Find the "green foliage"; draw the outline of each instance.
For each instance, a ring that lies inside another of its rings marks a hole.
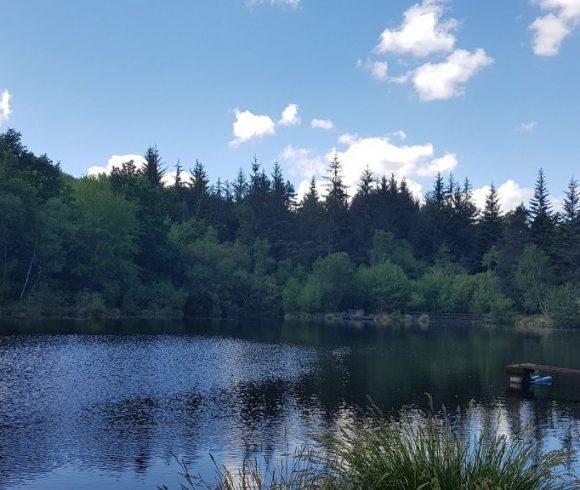
[[[553,287],[548,290],[546,301],[546,307],[547,313],[557,327],[576,327],[580,326],[580,290],[568,283],[563,285]]]
[[[321,441],[317,449],[300,447],[273,461],[268,456],[259,454],[245,457],[237,471],[230,466],[217,469],[216,482],[210,483],[192,473],[186,462],[180,461],[183,489],[214,488],[221,490],[264,489],[372,489],[415,490],[496,489],[537,490],[555,488],[574,488],[562,482],[571,455],[563,450],[545,452],[528,431],[508,438],[487,427],[477,434],[469,435],[474,425],[471,411],[459,412],[453,421],[445,412],[441,415],[413,410],[403,410],[396,416],[386,418],[377,408],[370,408],[363,423],[345,422],[339,433]],[[159,490],[167,490],[168,486],[161,486]]]
[[[419,276],[424,268],[424,264],[414,258],[412,248],[407,240],[396,239],[393,233],[379,230],[375,232],[372,242],[372,247],[369,254],[371,264],[378,264],[385,261],[389,261],[400,266],[405,273],[414,278]]]
[[[187,297],[187,293],[174,287],[172,283],[167,281],[159,281],[150,283],[133,285],[125,295],[123,299],[123,311],[129,314],[140,316],[145,313],[153,315],[176,316],[181,316]]]
[[[356,278],[356,288],[359,295],[361,305],[369,311],[375,312],[398,311],[403,311],[408,307],[412,291],[412,287],[401,267],[388,261],[367,267],[362,267],[357,271]]]
[[[535,245],[529,245],[524,250],[520,258],[517,263],[517,267],[515,275],[515,281],[524,305],[527,310],[532,313],[547,313],[547,295],[550,285],[554,280],[548,256],[539,248]]]
[[[540,170],[530,212],[523,205],[502,217],[495,187],[490,192],[481,216],[474,204],[469,180],[459,185],[453,176],[437,176],[422,205],[412,193],[406,181],[365,171],[351,200],[343,178],[341,162],[336,157],[329,163],[325,196],[319,196],[315,178],[300,203],[278,164],[268,173],[254,157],[249,173],[240,170],[233,182],[218,180],[213,186],[204,165],[194,159],[191,179],[185,179],[180,163],[174,185],[166,186],[161,155],[154,145],[145,152],[146,165],[140,170],[131,160],[105,175],[77,179],[63,173],[48,157],[35,155],[22,144],[19,132],[9,130],[0,135],[0,305],[42,313],[52,308],[79,309],[80,314],[140,314],[151,310],[160,314],[232,317],[281,315],[285,312],[327,313],[363,307],[371,312],[390,310],[488,314],[497,319],[508,318],[514,306],[522,312],[550,314],[558,324],[574,324],[572,293],[580,288],[580,203],[576,181],[571,178],[564,200],[564,211],[560,216],[552,212],[545,177]]]

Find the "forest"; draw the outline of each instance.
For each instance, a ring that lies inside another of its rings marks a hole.
[[[106,175],[75,178],[63,172],[57,162],[27,150],[18,131],[10,129],[0,135],[0,313],[5,314],[96,316],[278,317],[286,314],[339,312],[354,308],[374,313],[437,312],[484,314],[499,322],[512,322],[516,315],[545,315],[557,326],[580,326],[580,194],[576,180],[571,177],[560,212],[554,211],[545,174],[539,169],[532,200],[505,214],[493,184],[481,212],[474,204],[469,179],[459,182],[452,176],[437,176],[422,202],[413,196],[404,179],[364,172],[351,196],[343,181],[339,159],[329,162],[323,196],[316,191],[315,179],[300,202],[278,163],[266,170],[256,158],[231,181],[210,182],[204,164],[194,161],[190,180],[179,163],[174,183],[164,186],[165,163],[155,145],[147,149],[142,169],[130,160]]]

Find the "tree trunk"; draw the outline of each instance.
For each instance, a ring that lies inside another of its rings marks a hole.
[[[25,281],[19,299],[22,300],[25,294],[28,284],[30,277],[31,272],[36,256],[36,252],[38,243],[38,239],[36,239],[34,246],[32,255],[29,264]]]

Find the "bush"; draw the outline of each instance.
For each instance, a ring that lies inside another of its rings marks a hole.
[[[77,315],[82,318],[100,318],[104,316],[107,310],[102,294],[91,292],[82,292],[78,295],[76,303]]]
[[[573,287],[570,283],[561,286],[553,287],[548,291],[547,298],[547,314],[553,321],[556,327],[580,327],[580,294],[579,290]]]
[[[184,291],[177,289],[168,281],[158,281],[145,284],[139,284],[131,288],[124,297],[123,304],[123,309],[127,314],[137,315],[145,313],[181,315],[188,295]]]
[[[356,274],[356,288],[361,300],[361,304],[370,311],[375,312],[398,310],[403,310],[408,307],[411,294],[411,285],[401,267],[389,261],[385,261],[369,267],[361,267]]]

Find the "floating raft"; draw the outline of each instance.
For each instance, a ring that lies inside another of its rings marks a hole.
[[[580,370],[529,363],[525,363],[521,364],[514,364],[506,366],[506,372],[509,377],[510,385],[516,386],[519,385],[529,385],[532,381],[532,376],[536,373],[559,375],[580,377]]]

